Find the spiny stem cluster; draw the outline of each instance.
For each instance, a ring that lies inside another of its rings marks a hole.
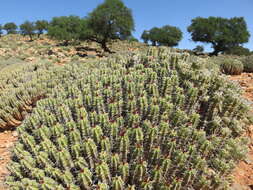
[[[244,157],[247,148],[247,140],[241,136],[246,129],[248,108],[241,101],[239,94],[234,86],[223,78],[206,70],[199,69],[197,63],[190,63],[186,55],[170,54],[163,49],[150,49],[146,55],[139,55],[131,57],[117,56],[108,60],[106,63],[96,64],[88,70],[82,66],[77,67],[77,71],[71,67],[65,67],[66,72],[73,71],[76,80],[61,79],[67,81],[54,88],[51,95],[47,98],[39,101],[34,111],[18,129],[20,136],[19,140],[14,149],[13,161],[8,167],[11,172],[8,183],[12,189],[36,189],[59,190],[63,189],[84,190],[98,189],[103,190],[168,190],[191,189],[227,189],[230,183],[230,174],[235,164]]]

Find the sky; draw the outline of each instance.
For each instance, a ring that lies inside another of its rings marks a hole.
[[[201,17],[218,16],[228,18],[235,17],[244,17],[246,21],[249,30],[252,35],[248,43],[243,46],[253,50],[253,0],[173,0],[123,0],[124,4],[132,10],[135,22],[135,30],[132,34],[139,40],[142,33],[146,28],[148,30],[155,26],[160,27],[166,25],[170,25],[178,27],[183,31],[183,40],[179,43],[178,48],[187,49],[192,49],[198,45],[204,45],[203,43],[196,43],[190,40],[192,36],[187,32],[187,28],[191,23],[192,19],[199,16]],[[0,11],[0,24],[3,24],[7,22],[14,22],[19,25],[27,20],[31,21],[35,21],[39,19],[44,19],[49,20],[55,16],[61,16],[76,15],[84,18],[89,13],[99,4],[103,2],[103,0],[27,0],[1,0]],[[211,51],[210,45],[205,45],[206,52],[207,51]]]

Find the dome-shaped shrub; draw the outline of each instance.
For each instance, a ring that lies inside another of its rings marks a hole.
[[[128,59],[119,56],[95,67],[80,72],[81,68],[73,66],[71,71],[76,80],[70,80],[67,85],[59,85],[49,98],[39,101],[32,115],[18,128],[20,136],[19,140],[14,149],[13,161],[8,167],[11,172],[8,183],[12,189],[83,190],[123,190],[127,189],[135,190],[204,189],[223,189],[229,186],[230,174],[236,163],[244,157],[247,148],[247,141],[241,136],[246,128],[246,117],[248,109],[241,101],[239,93],[233,85],[214,73],[194,67],[177,56],[171,56],[164,51],[153,50],[146,55]]]
[[[244,72],[249,72],[249,73],[253,72],[253,55],[249,56],[248,56],[242,59],[242,60],[244,67]]]
[[[243,71],[244,67],[241,61],[238,59],[231,57],[225,56],[223,57],[219,57],[217,58],[217,62],[220,66],[221,72],[225,73],[223,74],[234,75],[240,75]]]

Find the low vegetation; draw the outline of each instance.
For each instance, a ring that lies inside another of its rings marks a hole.
[[[192,58],[187,54],[169,52],[167,48],[158,49],[153,47],[147,53],[124,55],[118,54],[102,62],[98,61],[67,65],[50,69],[49,73],[54,73],[54,78],[44,75],[44,79],[50,78],[50,84],[43,86],[44,91],[49,92],[45,98],[39,101],[31,114],[18,129],[20,137],[14,149],[13,161],[8,167],[12,174],[7,181],[11,189],[23,189],[27,187],[37,189],[111,189],[115,190],[132,189],[180,189],[184,188],[203,189],[222,189],[230,186],[230,175],[236,163],[244,157],[247,150],[247,140],[243,135],[250,120],[248,116],[248,107],[242,102],[239,89],[216,72],[207,70],[199,62],[192,62]],[[48,80],[37,82],[40,87],[41,82],[47,84]]]
[[[244,72],[248,72],[252,73],[253,71],[253,55],[252,55],[242,58],[242,60],[244,67]]]
[[[238,85],[229,81],[225,75],[239,75],[243,72],[253,72],[253,56],[249,49],[242,46],[250,38],[244,18],[235,17],[230,19],[215,17],[193,19],[188,29],[194,42],[211,43],[214,51],[211,55],[205,54],[203,46],[199,45],[192,50],[183,50],[170,48],[178,45],[183,36],[179,28],[169,25],[155,27],[144,31],[141,37],[145,43],[140,43],[132,35],[135,25],[131,9],[127,8],[121,0],[106,0],[84,18],[72,15],[55,17],[50,21],[40,20],[34,22],[26,21],[18,27],[13,23],[7,23],[0,28],[0,130],[17,130],[19,138],[12,151],[11,162],[7,165],[11,175],[6,177],[6,183],[11,190],[35,189],[48,190],[145,190],[228,189],[233,182],[232,173],[237,164],[247,156],[249,140],[245,135],[253,121],[249,106],[241,96],[242,92]],[[5,35],[1,36],[3,29]]]

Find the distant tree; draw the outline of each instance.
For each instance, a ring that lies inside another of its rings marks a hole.
[[[81,39],[81,35],[83,35],[85,28],[85,23],[86,21],[77,16],[62,16],[60,17],[54,17],[50,23],[48,29],[48,34],[51,38],[64,41],[64,45],[69,45],[69,42],[74,41],[76,41]]]
[[[120,0],[106,0],[91,12],[88,16],[88,26],[92,31],[92,35],[88,38],[101,44],[101,46],[105,51],[110,52],[109,48],[107,46],[108,41],[112,39],[125,39],[129,36],[131,36],[131,33],[134,29],[134,22],[132,14],[132,11],[124,5],[124,3]]]
[[[155,46],[158,44],[160,33],[161,35],[161,31],[160,28],[156,27],[153,27],[149,32],[149,39],[154,47]]]
[[[150,41],[149,36],[149,31],[145,30],[144,31],[141,36],[141,38],[144,42],[144,43],[148,44],[149,39]]]
[[[226,54],[232,55],[236,55],[240,56],[243,55],[247,56],[251,54],[250,50],[247,48],[240,46],[236,46],[229,48],[223,52]]]
[[[130,36],[126,39],[130,42],[139,42],[138,39],[133,36]]]
[[[17,32],[17,28],[18,28],[16,24],[12,22],[8,23],[6,23],[3,27],[4,30],[6,30],[7,34],[16,34]]]
[[[39,21],[36,21],[35,25],[37,31],[38,31],[37,35],[38,33],[38,38],[45,32],[43,31],[47,31],[49,23],[47,22],[49,21],[43,20],[38,20]]]
[[[21,34],[26,35],[28,35],[30,37],[30,41],[34,40],[33,39],[33,35],[35,34],[35,28],[36,30],[35,25],[33,22],[25,21],[24,23],[20,25],[20,30]]]
[[[0,23],[0,37],[1,37],[3,33],[2,29],[3,29],[2,25]]]
[[[166,26],[160,27],[162,28],[154,27],[150,30],[149,31],[145,30],[142,34],[141,38],[143,39],[145,43],[148,43],[150,40],[153,46],[159,45],[163,45],[171,47],[178,45],[178,43],[182,38],[182,33],[180,29],[176,27],[168,25],[164,25]]]
[[[157,39],[158,37],[157,42],[160,44],[158,45],[163,45],[171,47],[176,46],[177,46],[179,42],[182,38],[182,33],[180,29],[176,27],[168,25],[166,25],[159,29],[159,33]]]
[[[247,26],[245,21],[243,17],[236,17],[229,19],[218,17],[210,17],[206,18],[198,17],[194,19],[193,19],[191,24],[188,28],[188,32],[190,32],[193,41],[198,42],[211,43],[214,50],[212,54],[212,55],[216,55],[220,52],[223,52],[232,47],[239,46],[244,43],[248,42],[250,35],[247,29]]]
[[[192,50],[195,52],[201,53],[204,52],[204,46],[200,45],[198,45]]]

